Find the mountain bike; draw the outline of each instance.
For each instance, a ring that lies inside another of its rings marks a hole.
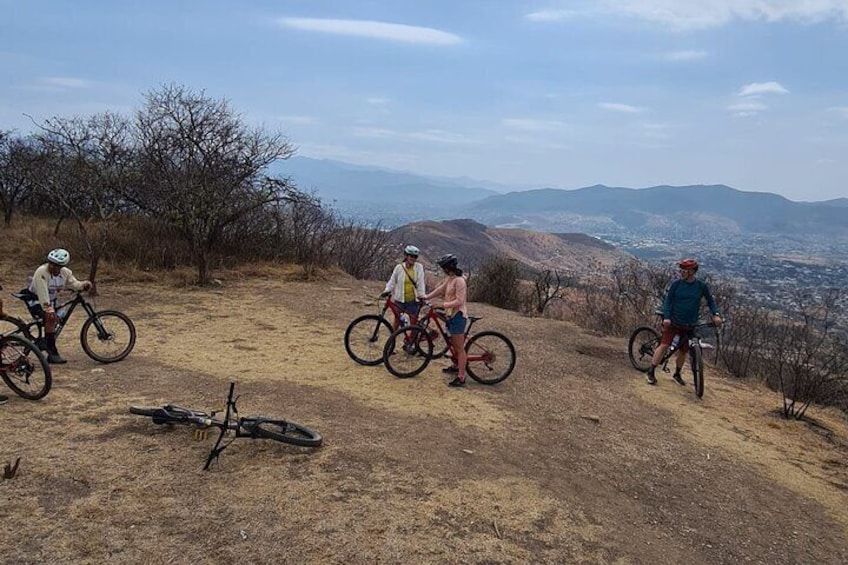
[[[452,360],[456,359],[445,328],[447,320],[444,309],[425,304],[418,323],[400,327],[390,335],[385,344],[383,352],[383,360],[388,371],[399,378],[408,378],[418,375],[428,366],[431,360],[443,355]],[[516,353],[512,342],[504,335],[496,331],[471,332],[473,324],[483,318],[470,316],[465,333],[465,348],[467,355],[466,371],[470,377],[481,384],[492,385],[503,381],[510,375],[516,365]],[[439,353],[433,344],[437,338],[446,344],[447,353]]]
[[[85,353],[94,360],[103,363],[112,363],[122,360],[133,350],[136,340],[136,329],[130,318],[123,313],[113,310],[97,311],[93,303],[86,299],[82,291],[73,291],[73,297],[57,305],[56,310],[58,317],[55,333],[57,339],[73,313],[77,307],[82,307],[87,316],[80,333],[80,342]],[[12,316],[2,315],[0,319],[0,334],[19,333],[44,350],[45,329],[43,320],[38,319],[28,322]],[[10,294],[26,303],[37,300],[36,295],[27,289]]]
[[[245,437],[252,439],[268,439],[303,447],[316,448],[322,444],[323,438],[319,433],[299,424],[265,416],[238,417],[237,401],[240,396],[234,396],[235,383],[231,381],[223,419],[215,417],[221,410],[208,413],[169,404],[161,407],[145,407],[133,406],[129,408],[130,413],[151,418],[153,423],[157,425],[175,424],[194,425],[201,434],[207,429],[213,427],[219,429],[219,436],[208,456],[203,470],[208,470],[212,463],[218,459],[222,451],[238,438]],[[235,435],[228,442],[224,443],[224,437],[230,431],[234,431]]]
[[[419,319],[415,316],[411,316],[404,312],[395,301],[388,297],[383,304],[378,314],[370,314],[361,316],[353,320],[348,326],[344,335],[344,345],[349,356],[357,363],[367,366],[376,366],[383,362],[384,339],[394,331],[391,321],[386,317],[386,311],[391,310],[396,319],[402,319],[401,325],[415,324]],[[437,342],[435,356],[443,356],[448,350],[448,342]],[[434,335],[434,340],[439,336]]]
[[[52,371],[43,353],[29,340],[18,334],[5,335],[0,327],[0,377],[17,395],[30,400],[38,400],[47,395],[52,385]],[[0,300],[0,316],[3,316],[2,300]]]
[[[689,363],[692,374],[695,393],[698,398],[702,398],[704,391],[704,371],[703,350],[708,349],[717,349],[720,345],[720,333],[713,322],[700,321],[684,336],[678,335],[664,353],[660,361],[663,372],[670,372],[668,365],[669,361],[679,348],[679,339],[688,339],[689,351]],[[628,345],[628,352],[631,363],[638,371],[645,372],[649,369],[653,355],[661,340],[661,333],[652,327],[644,326],[638,328],[631,334]],[[705,340],[705,328],[712,328],[715,338],[716,346]],[[662,320],[662,312],[657,315]]]

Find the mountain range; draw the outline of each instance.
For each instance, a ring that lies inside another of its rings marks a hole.
[[[367,222],[395,228],[412,222],[468,218],[492,227],[513,228],[555,233],[582,232],[616,243],[639,241],[692,239],[696,241],[740,238],[745,241],[762,236],[772,241],[783,238],[797,242],[828,246],[838,253],[848,242],[848,197],[819,202],[795,202],[777,194],[744,191],[723,185],[659,186],[639,189],[598,185],[568,190],[552,188],[527,189],[484,181],[438,177],[349,164],[336,161],[295,157],[279,165],[278,173],[291,177],[301,189],[312,191],[341,212]]]

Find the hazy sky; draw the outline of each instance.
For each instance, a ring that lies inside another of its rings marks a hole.
[[[794,200],[820,200],[848,195],[848,0],[144,0],[0,0],[0,129],[31,130],[28,113],[38,120],[53,116],[88,115],[108,109],[128,113],[141,105],[142,93],[173,81],[228,100],[245,118],[285,132],[302,154],[440,175],[465,176],[526,185],[571,188],[595,184],[638,187],[662,184],[724,183],[743,190],[776,192]]]

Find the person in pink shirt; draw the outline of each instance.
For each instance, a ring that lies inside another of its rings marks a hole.
[[[463,387],[465,383],[465,373],[467,358],[465,350],[465,330],[468,318],[466,298],[467,292],[466,281],[457,265],[458,261],[454,255],[448,254],[438,259],[437,264],[447,276],[447,280],[425,295],[425,299],[437,297],[444,297],[442,306],[446,309],[447,321],[446,327],[454,355],[455,366],[446,368],[444,372],[456,372],[457,376],[447,385],[454,387]]]

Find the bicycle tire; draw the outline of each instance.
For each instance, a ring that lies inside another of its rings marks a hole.
[[[116,362],[126,358],[133,349],[136,341],[136,329],[130,318],[121,312],[110,310],[105,310],[96,313],[93,317],[89,317],[81,328],[80,339],[82,347],[86,354],[94,360],[106,364]],[[115,351],[110,354],[97,352],[95,348],[102,345],[110,346]],[[95,330],[89,338],[92,327]]]
[[[418,322],[429,334],[433,342],[433,353],[431,357],[433,359],[443,358],[448,353],[450,346],[449,342],[441,332],[437,328],[437,324],[428,318],[424,318]]]
[[[411,378],[421,373],[428,365],[433,357],[433,341],[425,329],[417,325],[409,325],[399,328],[390,335],[385,344],[383,361],[388,371],[393,375],[399,378]]]
[[[5,315],[0,315],[0,336],[19,334],[29,340],[34,342],[33,338],[28,329],[28,325],[22,320],[13,316]]]
[[[374,314],[359,316],[348,325],[344,335],[344,343],[346,351],[350,358],[360,365],[369,366],[375,366],[383,363],[383,352],[384,344],[380,338],[391,334],[392,326],[385,317]]]
[[[628,352],[630,361],[634,368],[642,372],[647,371],[650,367],[650,363],[653,355],[660,343],[660,334],[653,328],[645,326],[637,328],[631,335],[628,344]]]
[[[39,400],[48,394],[52,386],[52,371],[43,353],[29,340],[17,334],[0,337],[0,378],[18,395],[29,400]],[[38,375],[42,375],[39,379]]]
[[[690,346],[690,366],[693,376],[694,391],[698,398],[702,398],[704,391],[704,367],[702,351],[698,345]]]
[[[321,446],[323,442],[322,436],[316,431],[296,423],[257,416],[242,418],[239,424],[250,438],[269,439],[298,446],[314,448]]]
[[[483,355],[481,360],[469,360],[466,365],[467,374],[477,382],[487,385],[493,385],[503,381],[512,373],[516,363],[516,355],[515,348],[511,341],[501,333],[493,331],[484,331],[473,335],[466,343],[465,348],[468,357]],[[494,373],[496,364],[500,369],[498,373]],[[490,375],[485,375],[487,370]]]

